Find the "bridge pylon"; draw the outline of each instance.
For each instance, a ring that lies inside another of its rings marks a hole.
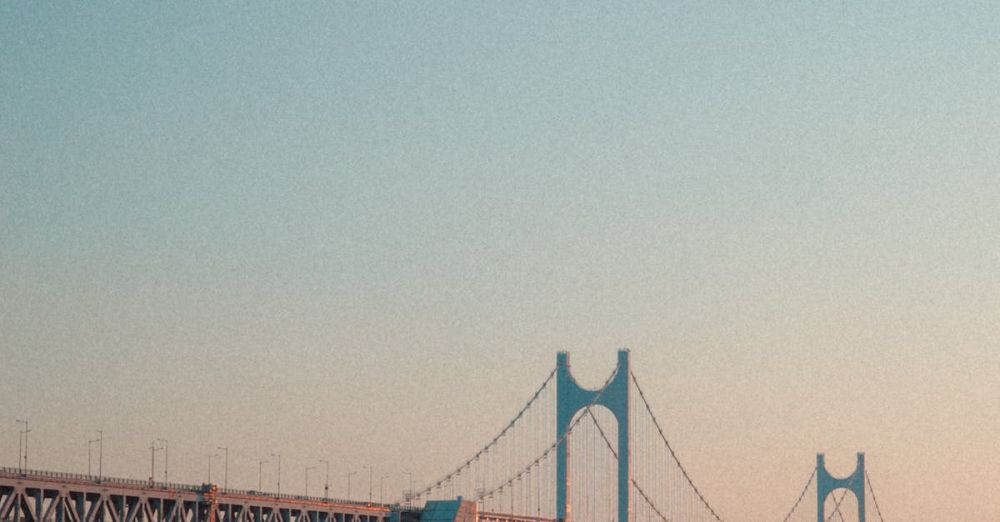
[[[825,464],[825,456],[821,453],[817,454],[816,476],[817,486],[817,522],[825,522],[825,514],[824,510],[826,498],[836,489],[845,489],[853,493],[856,498],[859,522],[866,522],[865,507],[865,466],[864,453],[858,452],[856,468],[852,474],[843,478],[834,478],[827,470]]]
[[[571,375],[568,352],[557,353],[557,423],[556,427],[557,453],[556,494],[556,520],[564,522],[570,522],[572,518],[569,491],[569,442],[568,432],[575,413],[591,405],[604,406],[616,417],[618,431],[618,522],[627,522],[631,521],[630,488],[630,385],[630,366],[629,351],[625,349],[618,352],[618,363],[614,376],[602,389],[588,390],[581,387]]]

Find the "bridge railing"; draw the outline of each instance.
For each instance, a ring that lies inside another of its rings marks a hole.
[[[88,482],[96,484],[112,484],[180,490],[195,492],[203,491],[205,487],[186,484],[167,482],[146,481],[133,479],[53,471],[0,467],[0,474],[15,475],[27,478],[42,478]]]
[[[228,488],[218,488],[218,494],[225,495],[265,497],[277,499],[302,501],[306,502],[344,504],[387,509],[392,509],[400,507],[396,504],[374,503],[370,503],[362,501],[312,496],[284,494],[279,494],[254,490],[248,490]]]

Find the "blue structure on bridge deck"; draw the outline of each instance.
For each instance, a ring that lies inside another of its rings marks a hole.
[[[858,452],[857,457],[857,462],[855,470],[850,476],[843,478],[835,478],[826,470],[824,453],[817,454],[816,474],[817,480],[817,522],[825,522],[824,510],[826,498],[836,489],[846,489],[853,493],[857,502],[859,522],[866,522],[865,507],[865,478],[864,453]]]
[[[557,454],[556,498],[556,520],[568,522],[572,519],[569,494],[569,458],[568,432],[575,414],[582,409],[595,405],[605,406],[616,417],[618,428],[618,521],[627,522],[631,520],[630,489],[630,453],[629,449],[630,435],[630,367],[629,350],[618,351],[618,365],[612,379],[600,390],[587,390],[579,386],[570,371],[569,356],[568,352],[559,352],[557,356],[557,418],[556,435],[558,443]]]
[[[464,501],[461,496],[454,500],[433,500],[427,502],[420,518],[420,522],[477,522],[478,514],[476,503],[471,501]]]

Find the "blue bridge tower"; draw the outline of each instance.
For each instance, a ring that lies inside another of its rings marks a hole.
[[[866,522],[865,507],[865,466],[864,453],[858,452],[857,457],[857,462],[855,470],[850,476],[842,478],[836,478],[829,474],[825,466],[824,453],[817,454],[816,476],[817,484],[817,522],[825,522],[824,506],[827,497],[836,489],[846,489],[853,493],[857,502],[859,522]]]
[[[556,519],[565,522],[572,521],[569,493],[569,458],[568,431],[575,414],[579,411],[592,405],[599,405],[608,409],[616,418],[618,430],[618,479],[617,483],[618,511],[617,522],[629,522],[631,509],[630,500],[630,417],[630,363],[628,350],[619,350],[618,355],[618,364],[614,375],[604,388],[597,390],[588,390],[580,387],[570,372],[569,353],[559,352],[557,356],[557,414],[556,437],[559,442],[557,447],[556,502]]]

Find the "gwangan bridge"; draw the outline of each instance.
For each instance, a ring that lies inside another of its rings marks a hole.
[[[606,522],[692,522],[725,520],[699,490],[674,451],[631,368],[628,350],[621,350],[617,366],[599,390],[582,389],[571,374],[568,353],[559,353],[556,366],[525,405],[493,439],[442,477],[393,505],[220,488],[215,484],[188,485],[28,470],[0,468],[0,522],[538,522],[549,521]],[[858,454],[856,470],[848,477],[836,478],[828,473],[821,453],[814,469],[782,522],[804,521],[829,522],[851,519],[866,522],[871,515],[883,519],[865,467],[864,454]],[[843,503],[850,493],[854,502]]]

